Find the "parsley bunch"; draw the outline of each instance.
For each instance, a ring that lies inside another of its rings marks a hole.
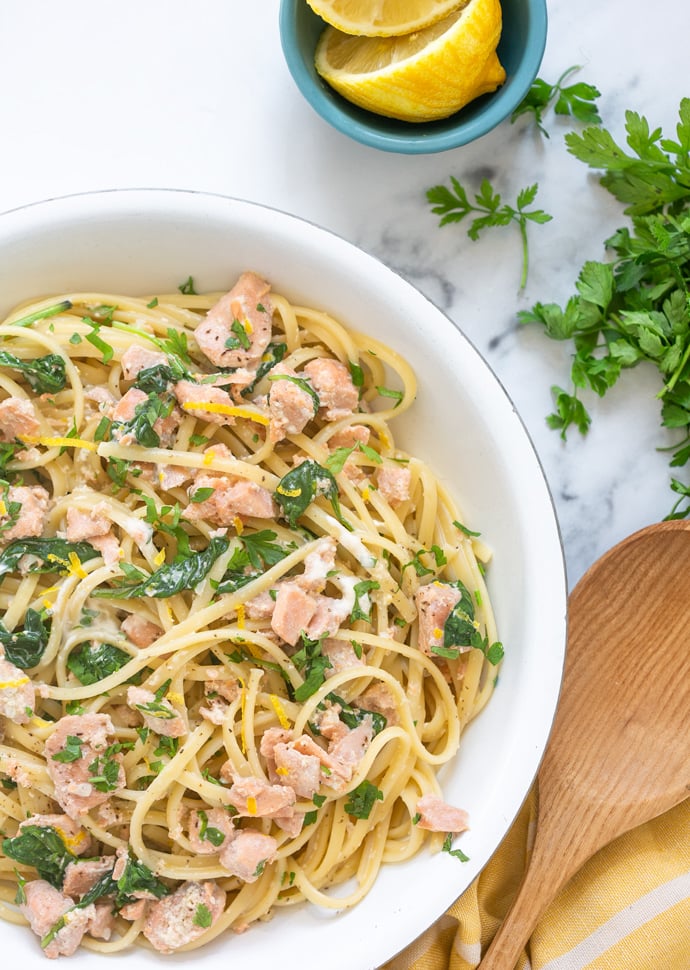
[[[546,421],[564,437],[572,425],[585,435],[592,420],[579,393],[588,389],[603,397],[616,382],[623,370],[647,361],[658,369],[663,385],[660,390],[662,425],[680,434],[671,458],[671,467],[685,466],[690,458],[690,97],[681,101],[675,139],[665,138],[660,128],[651,129],[647,119],[632,111],[626,112],[626,148],[619,145],[608,130],[599,126],[565,136],[569,152],[592,168],[604,170],[600,182],[623,205],[632,223],[617,230],[604,244],[613,256],[612,260],[585,262],[576,283],[577,292],[564,305],[537,303],[531,310],[518,314],[522,323],[540,323],[551,339],[572,341],[574,351],[571,370],[572,388],[553,387],[555,410]],[[673,478],[671,487],[679,496],[668,517],[679,518],[690,514],[690,487]]]

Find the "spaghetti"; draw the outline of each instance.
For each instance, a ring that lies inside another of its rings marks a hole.
[[[339,910],[363,899],[382,865],[409,859],[426,844],[438,851],[467,826],[463,812],[444,803],[435,773],[456,754],[462,729],[488,702],[501,654],[484,580],[487,551],[424,461],[397,448],[389,424],[412,405],[416,391],[414,372],[396,352],[315,309],[293,305],[254,273],[244,273],[229,293],[195,294],[191,279],[175,294],[142,299],[96,293],[72,294],[19,307],[0,326],[0,644],[0,708],[5,729],[0,749],[0,916],[31,925],[48,957],[72,953],[79,944],[104,953],[141,941],[163,952],[194,948],[303,900]]]

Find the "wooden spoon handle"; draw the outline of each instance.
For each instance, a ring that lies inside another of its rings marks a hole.
[[[523,949],[543,913],[564,883],[560,872],[553,859],[549,860],[548,854],[540,854],[540,858],[531,859],[515,899],[505,918],[480,964],[480,970],[514,970]]]
[[[559,858],[558,848],[553,839],[539,839],[539,831],[528,866],[513,903],[480,964],[480,970],[513,970],[524,947],[545,910],[568,880],[576,865],[574,860]]]

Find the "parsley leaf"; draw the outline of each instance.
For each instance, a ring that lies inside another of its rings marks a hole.
[[[515,206],[502,202],[500,194],[496,192],[487,179],[483,180],[479,191],[471,202],[465,189],[456,178],[450,177],[451,189],[444,185],[434,186],[427,190],[426,196],[434,214],[441,216],[439,226],[461,221],[471,214],[476,214],[466,235],[475,242],[484,229],[496,226],[507,226],[512,222],[518,225],[522,243],[522,270],[519,287],[524,290],[528,273],[528,248],[527,221],[542,224],[553,218],[541,209],[528,209],[537,195],[538,182],[519,191]]]
[[[195,288],[193,277],[190,274],[183,284],[178,285],[178,289],[181,294],[186,295],[197,295],[197,292]]]
[[[206,929],[212,925],[212,914],[208,907],[204,904],[200,904],[197,905],[193,921],[195,925]]]
[[[131,658],[129,654],[117,647],[107,643],[93,642],[95,643],[82,643],[71,652],[67,661],[67,667],[83,685],[87,686],[98,682],[118,670],[128,662]]]
[[[564,82],[582,68],[575,64],[562,73],[553,86],[539,77],[534,81],[525,97],[511,115],[511,122],[515,122],[521,115],[531,113],[538,128],[546,137],[550,137],[542,123],[544,111],[554,102],[554,112],[559,115],[568,115],[586,124],[600,123],[601,119],[595,101],[601,94],[595,86],[582,82],[566,86]]]
[[[463,862],[469,861],[469,857],[459,849],[452,849],[452,840],[453,836],[452,833],[448,833],[445,838],[442,847],[442,851],[447,853]]]
[[[199,834],[200,841],[208,841],[215,847],[219,847],[225,840],[225,836],[222,831],[212,826],[208,826],[208,817],[206,811],[200,810],[197,812],[200,821]]]
[[[359,819],[368,819],[377,800],[384,800],[383,792],[371,782],[365,779],[351,792],[344,808],[347,813],[352,816]]]
[[[52,755],[52,760],[62,763],[70,763],[74,761],[79,760],[82,756],[81,746],[84,740],[77,736],[73,736],[67,735],[63,749]]]
[[[295,666],[304,676],[304,682],[294,690],[294,699],[301,703],[314,694],[325,681],[325,671],[332,667],[330,659],[322,654],[321,650],[322,640],[310,640],[303,632],[301,635],[302,647],[293,655],[292,659]]]
[[[362,620],[371,623],[371,604],[368,596],[369,592],[379,589],[380,585],[377,581],[363,580],[354,585],[355,602],[350,617],[351,621]],[[360,597],[366,597],[365,603],[367,608],[363,607],[360,601]]]

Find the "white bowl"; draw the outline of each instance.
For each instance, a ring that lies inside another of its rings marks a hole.
[[[493,699],[463,737],[460,753],[442,779],[446,799],[468,810],[472,826],[460,842],[470,862],[423,853],[410,863],[384,868],[366,900],[353,910],[332,914],[307,906],[280,912],[273,920],[173,960],[176,965],[211,966],[221,955],[244,967],[302,970],[327,957],[329,970],[365,970],[379,966],[419,935],[469,886],[497,848],[530,788],[549,735],[560,686],[565,646],[567,596],[564,563],[553,505],[537,456],[517,413],[492,371],[451,321],[421,294],[379,262],[337,236],[287,214],[235,199],[168,190],[127,190],[78,195],[22,208],[0,216],[0,313],[24,299],[75,289],[140,294],[172,290],[191,274],[199,290],[228,288],[243,269],[255,269],[290,299],[327,310],[351,327],[370,332],[407,356],[416,368],[420,388],[415,406],[393,426],[401,446],[426,458],[459,501],[465,519],[495,549],[488,582],[506,655]],[[46,967],[36,939],[28,929],[5,924],[0,931],[8,958],[26,968]],[[126,954],[131,970],[144,970],[167,959],[136,947]],[[82,949],[72,960],[92,966],[100,958]]]

